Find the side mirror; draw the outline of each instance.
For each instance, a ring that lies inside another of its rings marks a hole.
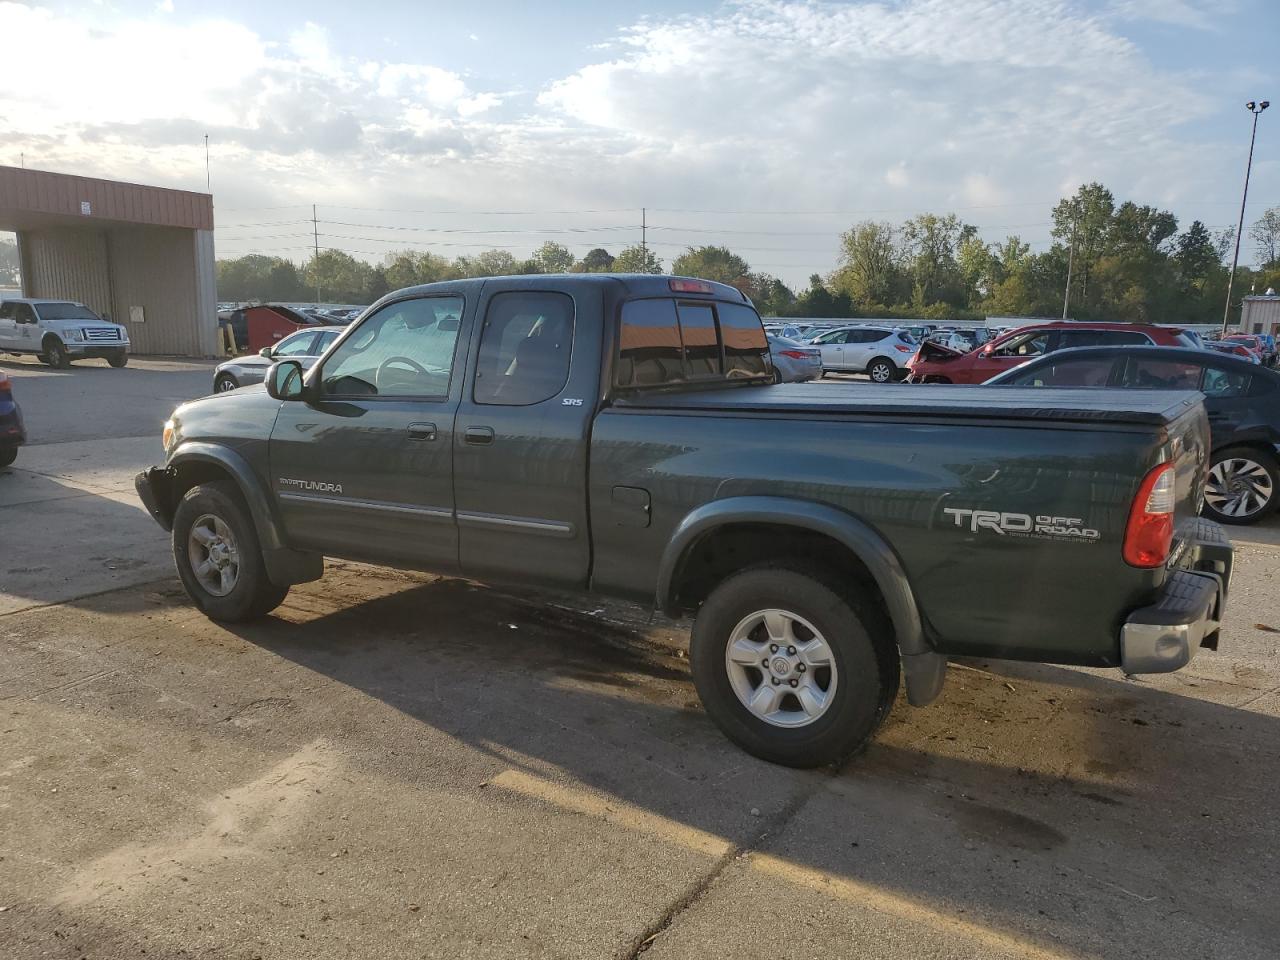
[[[304,392],[303,373],[301,365],[297,360],[283,360],[273,364],[268,370],[265,383],[268,394],[275,400],[296,400],[301,398]]]
[[[271,347],[267,346],[260,349],[259,354],[262,358],[270,359],[273,355]]]

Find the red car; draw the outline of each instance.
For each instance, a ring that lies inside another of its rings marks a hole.
[[[1152,345],[1196,348],[1197,344],[1180,329],[1146,324],[1058,321],[1023,327],[1005,334],[970,352],[962,353],[934,343],[924,342],[908,364],[907,382],[973,384],[981,383],[1034,357],[1065,348],[1118,345]]]

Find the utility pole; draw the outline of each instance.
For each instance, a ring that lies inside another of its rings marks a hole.
[[[1234,274],[1237,266],[1247,198],[1258,118],[1261,112],[1269,107],[1269,100],[1260,102],[1250,101],[1246,103],[1246,107],[1253,115],[1251,137],[1238,226],[1235,239],[1233,259],[1230,273],[1222,326],[1222,335],[1226,335],[1229,321]]]
[[[205,133],[204,137],[206,157],[206,184],[207,192],[211,192],[211,179],[210,166],[209,143],[209,135]]]
[[[1069,249],[1069,256],[1068,271],[1066,285],[1064,292],[1064,302],[1062,316],[1063,321],[1068,318],[1069,296],[1073,270],[1074,248],[1076,228],[1076,221],[1073,217],[1072,226],[1072,230]]]
[[[647,209],[642,206],[642,262],[644,270],[647,272],[648,263],[647,258]]]
[[[315,204],[313,204],[313,234],[314,246],[313,267],[316,277],[316,303],[319,304],[321,300],[321,291],[320,274],[318,258],[319,253],[318,238],[318,224]]]

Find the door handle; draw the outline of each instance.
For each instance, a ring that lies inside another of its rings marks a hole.
[[[488,445],[492,443],[494,439],[494,432],[491,427],[483,426],[473,426],[465,428],[464,435],[464,440],[467,444],[478,445]]]
[[[416,422],[408,425],[407,431],[409,435],[409,439],[413,441],[434,441],[437,436],[437,429],[435,423]]]

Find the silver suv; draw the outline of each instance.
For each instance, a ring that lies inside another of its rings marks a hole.
[[[56,299],[10,298],[0,301],[0,353],[37,355],[42,362],[56,368],[67,368],[73,359],[93,357],[106,359],[112,367],[125,367],[128,358],[129,340],[125,327],[100,317],[83,303]]]
[[[810,345],[821,350],[823,371],[864,372],[876,383],[888,383],[903,378],[907,363],[917,350],[916,342],[909,333],[897,328],[856,325],[824,332],[810,341]]]

